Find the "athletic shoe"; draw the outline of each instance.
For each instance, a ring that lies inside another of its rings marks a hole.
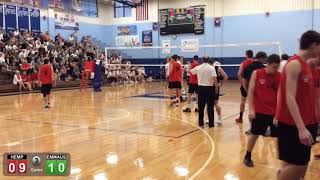
[[[237,124],[238,123],[243,123],[243,120],[240,118],[239,118],[235,120]]]
[[[198,108],[195,108],[195,112],[198,112]]]
[[[245,166],[250,167],[254,167],[254,163],[253,162],[251,159],[251,158],[246,157],[245,156],[244,161]]]
[[[222,125],[223,123],[224,122],[220,119],[219,119],[215,122],[219,125]]]
[[[271,130],[269,129],[268,128],[264,136],[267,137],[271,137]]]
[[[250,135],[251,133],[251,129],[249,129],[246,131],[245,132],[246,135]]]
[[[187,112],[190,113],[191,111],[191,109],[189,108],[187,108],[183,110],[183,112]]]

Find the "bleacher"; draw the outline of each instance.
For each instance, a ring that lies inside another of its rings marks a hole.
[[[19,91],[19,90],[18,86],[14,85],[13,84],[12,82],[14,74],[13,72],[0,72],[0,94],[11,93],[18,93]],[[79,88],[80,80],[76,80],[74,81],[60,81],[54,89],[62,89],[75,88]],[[27,93],[30,91],[25,90],[21,93]],[[39,88],[33,91],[31,92],[38,92],[39,90]],[[91,86],[91,82],[89,82],[89,86]]]

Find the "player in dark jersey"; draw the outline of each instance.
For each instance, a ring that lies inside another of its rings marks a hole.
[[[39,79],[41,87],[41,91],[43,95],[44,100],[45,108],[49,108],[50,104],[50,94],[54,80],[54,73],[53,68],[51,64],[49,64],[49,59],[44,59],[44,64],[40,66],[39,73]]]
[[[178,61],[179,57],[177,55],[173,55],[170,63],[169,70],[169,85],[171,100],[171,105],[179,105],[180,97],[180,92],[182,87],[181,83],[182,79],[182,74],[183,70],[182,66]],[[176,94],[174,97],[174,89]]]
[[[264,135],[269,127],[271,127],[272,134],[276,134],[275,130],[277,130],[273,124],[273,120],[276,108],[277,97],[277,93],[279,85],[280,79],[281,74],[277,71],[280,63],[280,57],[274,53],[273,55],[269,56],[267,62],[268,64],[266,68],[255,70],[252,74],[251,79],[249,85],[248,93],[249,111],[249,119],[252,119],[251,134],[248,139],[247,146],[247,151],[244,160],[244,164],[248,167],[252,167],[254,166],[253,162],[251,158],[251,152],[253,151],[256,141],[260,135]]]
[[[245,61],[243,61],[240,65],[238,72],[238,79],[240,82],[240,90],[242,98],[241,97],[240,110],[240,114],[239,118],[236,119],[236,123],[241,123],[243,122],[242,117],[243,119],[243,114],[245,109],[245,105],[247,96],[247,92],[244,89],[242,83],[242,76],[244,69],[253,62],[254,62],[253,55],[253,51],[251,50],[247,50],[246,53],[246,57]]]
[[[283,161],[284,164],[278,173],[278,180],[304,179],[305,174],[307,170],[310,159],[311,152],[311,148],[314,143],[317,133],[316,101],[315,103],[316,96],[315,93],[314,81],[311,68],[309,66],[306,62],[309,59],[316,56],[320,53],[320,34],[315,31],[306,31],[300,39],[300,49],[299,54],[291,58],[285,67],[281,76],[277,105],[276,118],[278,122],[278,145],[279,159]]]
[[[183,112],[191,112],[190,106],[192,99],[192,95],[195,94],[196,96],[196,102],[198,102],[198,84],[197,75],[194,75],[190,73],[189,80],[188,98],[187,105],[186,109],[183,110]],[[190,64],[189,71],[198,66],[199,66],[199,62],[198,61],[199,59],[197,55],[195,57],[194,55],[193,62]],[[198,112],[198,107],[196,107],[195,110],[195,112]]]

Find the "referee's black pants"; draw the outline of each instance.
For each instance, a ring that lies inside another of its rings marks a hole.
[[[199,86],[198,89],[198,106],[199,110],[198,114],[199,122],[199,126],[204,126],[204,111],[206,104],[207,106],[207,110],[209,121],[209,127],[214,127],[214,108],[215,92],[215,88],[212,86]]]

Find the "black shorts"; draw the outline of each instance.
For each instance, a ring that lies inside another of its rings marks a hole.
[[[220,87],[218,87],[218,89],[216,93],[215,94],[215,101],[218,101],[220,96]]]
[[[181,89],[182,88],[181,83],[180,81],[175,81],[177,82],[169,82],[169,89]]]
[[[42,84],[41,89],[41,93],[46,94],[50,94],[52,88],[52,84]]]
[[[273,137],[277,137],[277,128],[273,123],[274,116],[270,115],[263,114],[257,113],[256,112],[255,119],[252,120],[251,129],[251,133],[254,135],[265,135],[268,128],[269,126],[271,131],[271,136]]]
[[[311,151],[311,147],[301,144],[299,137],[298,131],[296,126],[287,125],[283,123],[279,122],[278,129],[278,145],[279,159],[290,164],[299,165],[304,166],[302,165],[307,165],[310,160]],[[318,126],[319,125],[315,124],[313,125],[307,125],[306,128],[308,129],[312,136],[314,140],[316,139]]]
[[[194,84],[189,84],[189,86],[188,93],[193,94],[194,93],[198,94],[198,85]]]
[[[240,90],[242,97],[246,97],[245,98],[247,97],[247,93],[243,87],[242,85],[240,88]]]

